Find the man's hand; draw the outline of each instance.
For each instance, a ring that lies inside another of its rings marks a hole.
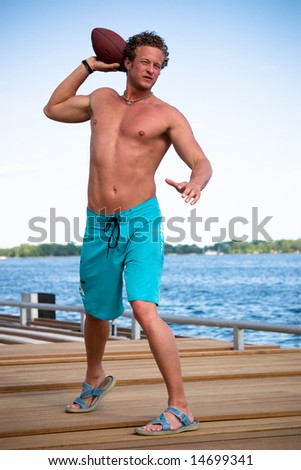
[[[169,185],[174,187],[178,192],[182,194],[182,198],[184,198],[186,203],[190,202],[191,205],[194,205],[200,198],[201,193],[199,188],[195,183],[191,182],[184,182],[178,183],[170,179],[166,178],[165,181]]]
[[[120,65],[119,63],[107,64],[101,61],[97,60],[98,59],[94,56],[88,58],[87,61],[89,65],[93,71],[98,71],[107,72],[114,71],[118,71]]]

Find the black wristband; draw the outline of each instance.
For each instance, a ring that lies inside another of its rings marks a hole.
[[[86,60],[82,60],[82,62],[81,62],[84,66],[89,74],[92,74],[93,72],[93,71]]]

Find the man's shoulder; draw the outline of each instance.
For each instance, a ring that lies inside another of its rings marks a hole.
[[[94,98],[103,98],[111,96],[119,96],[117,92],[113,88],[107,87],[96,88],[91,94],[91,97]]]
[[[172,105],[156,97],[156,101],[155,103],[158,107],[163,116],[163,114],[170,119],[178,119],[184,115],[179,111],[180,110],[173,105]]]
[[[176,108],[176,107],[165,101],[157,97],[156,98],[155,104],[159,107],[160,107],[162,111],[167,111],[165,112],[176,114],[181,112]]]

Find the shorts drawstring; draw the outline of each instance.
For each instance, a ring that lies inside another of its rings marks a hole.
[[[109,249],[113,249],[117,247],[120,236],[120,216],[118,215],[116,216],[111,216],[106,218],[106,222],[105,226],[104,231],[106,234],[111,228],[111,232],[109,236],[107,250],[107,255],[108,257]],[[116,234],[115,236],[115,232],[117,232]]]

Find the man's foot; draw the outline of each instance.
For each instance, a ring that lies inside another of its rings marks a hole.
[[[66,412],[71,413],[89,412],[93,411],[96,407],[99,400],[101,399],[115,386],[116,380],[113,376],[106,376],[101,382],[99,386],[94,387],[86,382],[83,382],[82,387],[82,393],[75,399],[71,405],[67,405],[65,409]]]
[[[199,429],[200,425],[198,421],[194,420],[193,416],[190,410],[188,409],[187,413],[176,408],[171,406],[169,406],[160,416],[159,418],[152,421],[145,426],[135,428],[135,433],[142,435],[155,435],[170,434],[174,434],[187,431],[191,431]]]

